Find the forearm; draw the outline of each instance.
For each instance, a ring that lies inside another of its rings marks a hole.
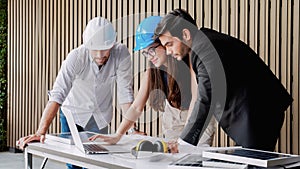
[[[120,105],[122,112],[127,112],[131,105],[131,103],[124,103],[126,104],[122,104]]]
[[[195,105],[195,100],[192,99],[190,104],[189,107],[187,118],[188,119],[189,119],[192,113],[193,109]],[[188,120],[186,120],[185,125],[188,123]]]
[[[189,119],[193,110],[195,103],[197,100],[198,93],[197,84],[196,77],[194,71],[193,72],[192,67],[190,64],[191,70],[190,69],[191,77],[191,87],[192,97],[189,107],[188,115],[187,118],[188,119]],[[186,125],[188,121],[187,119],[186,121],[185,125]]]
[[[204,109],[202,109],[205,106],[204,105],[200,103],[198,99],[197,102],[196,102],[193,110],[182,132],[180,136],[181,139],[188,143],[195,145],[197,145],[198,140],[202,133],[205,123],[207,116],[207,114]],[[202,107],[201,110],[200,107],[201,107]]]
[[[193,107],[193,110],[186,125],[185,126],[183,131],[181,134],[180,138],[189,143],[195,145],[197,145],[199,138],[200,137],[207,126],[207,118],[210,118],[211,114],[209,115],[210,110],[211,98],[211,87],[209,78],[206,76],[202,76],[202,77],[198,79],[197,98],[195,103]]]
[[[122,112],[126,112],[126,114],[131,105],[131,103],[128,103],[120,105],[122,110]],[[135,127],[135,122],[134,122],[130,128]]]
[[[131,121],[125,118],[124,118],[121,123],[116,132],[118,134],[123,135],[134,125],[134,121]]]
[[[124,134],[133,126],[135,122],[141,114],[141,112],[137,110],[136,109],[133,105],[131,105],[127,112],[123,114],[123,118],[124,117],[118,129],[117,128],[117,133],[120,134]]]
[[[37,129],[37,134],[41,134],[42,135],[46,133],[49,127],[57,113],[60,106],[58,103],[54,102],[48,102],[45,109],[44,110],[39,126],[38,131]]]
[[[149,96],[149,92],[148,79],[149,72],[147,71],[141,83],[141,85],[138,93],[134,101],[131,105],[130,104],[126,104],[122,105],[123,115],[124,119],[121,124],[118,131],[120,131],[120,133],[125,134],[128,130],[129,129],[134,126],[135,121],[138,119],[143,111],[143,109]],[[129,105],[130,105],[130,107],[128,106]],[[126,109],[127,111],[124,110]]]

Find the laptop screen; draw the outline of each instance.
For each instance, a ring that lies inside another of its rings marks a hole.
[[[63,111],[65,116],[67,120],[68,125],[72,135],[74,143],[75,143],[75,145],[80,151],[85,152],[82,141],[81,140],[80,136],[75,123],[73,115],[70,111],[67,110],[62,107],[61,106],[62,111]]]
[[[62,108],[62,112],[63,111],[70,129],[73,139],[74,142],[76,147],[81,151],[88,154],[95,154],[102,153],[100,154],[107,153],[117,153],[130,152],[130,149],[124,148],[124,145],[118,145],[120,144],[114,145],[110,145],[106,143],[103,142],[103,144],[98,142],[98,143],[93,142],[95,143],[89,141],[88,138],[97,133],[89,132],[79,132],[83,134],[79,134],[79,133],[76,126],[73,115],[71,112]]]

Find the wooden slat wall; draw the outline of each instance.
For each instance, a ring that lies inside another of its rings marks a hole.
[[[82,33],[88,21],[95,16],[102,16],[112,21],[118,33],[117,40],[127,45],[132,55],[135,94],[137,93],[142,77],[142,72],[147,64],[145,58],[139,56],[140,52],[132,53],[135,44],[134,39],[134,32],[140,21],[151,15],[164,15],[169,11],[176,8],[186,9],[196,20],[199,26],[212,28],[240,39],[254,49],[277,76],[292,95],[294,99],[293,105],[287,110],[284,125],[281,132],[281,136],[278,142],[277,151],[291,153],[300,154],[299,115],[299,40],[299,1],[293,0],[176,0],[155,0],[151,1],[141,0],[132,1],[128,0],[46,0],[42,1],[28,0],[10,0],[8,8],[9,17],[8,44],[8,120],[8,146],[13,148],[17,139],[23,136],[35,132],[38,126],[41,115],[47,101],[47,91],[51,89],[60,66],[70,50],[82,44]],[[139,128],[152,136],[161,136],[161,125],[160,114],[150,109],[146,105],[144,114],[138,121]],[[214,146],[225,146],[234,145],[233,141],[228,138],[219,127],[214,142]],[[111,124],[110,131],[114,133],[122,118],[116,99],[114,99],[114,118]],[[57,115],[48,132],[59,132],[59,117]]]

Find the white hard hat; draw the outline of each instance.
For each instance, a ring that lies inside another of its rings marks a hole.
[[[116,38],[116,33],[114,29],[112,24],[106,19],[101,17],[97,17],[89,21],[83,33],[83,44],[90,50],[105,50],[109,49],[114,45]]]

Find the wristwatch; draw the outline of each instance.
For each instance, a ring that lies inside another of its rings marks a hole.
[[[138,129],[134,127],[132,129],[131,127],[128,131],[128,134],[132,134],[136,131],[138,131]]]

